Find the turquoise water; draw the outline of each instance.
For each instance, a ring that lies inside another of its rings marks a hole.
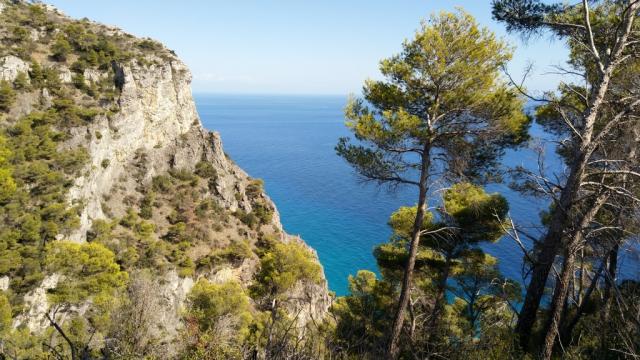
[[[372,251],[377,244],[387,241],[391,232],[386,224],[390,214],[400,206],[414,204],[417,197],[415,189],[406,187],[390,193],[371,184],[362,184],[347,164],[335,154],[334,147],[339,137],[349,135],[344,126],[343,108],[347,97],[312,96],[196,95],[196,104],[204,126],[221,134],[224,148],[233,160],[252,176],[264,179],[266,191],[276,204],[284,227],[288,233],[301,235],[306,242],[317,250],[331,289],[339,295],[347,293],[347,277],[360,269],[377,270]],[[504,185],[490,185],[487,190],[501,192],[510,202],[511,215],[518,224],[535,236],[538,232],[538,214],[548,206],[545,200],[521,197]],[[484,246],[485,250],[499,259],[502,272],[509,277],[521,281],[522,251],[512,239],[504,238],[500,242]],[[528,149],[507,152],[503,162],[508,166],[537,164],[537,155]],[[547,170],[561,170],[561,164],[554,155],[552,144],[543,141]],[[549,137],[534,125],[531,130],[532,135],[543,140]]]

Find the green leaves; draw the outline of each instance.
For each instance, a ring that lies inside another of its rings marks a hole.
[[[3,80],[0,83],[0,112],[7,112],[10,110],[11,106],[15,100],[16,95],[15,92],[11,86],[7,81]]]
[[[260,270],[256,277],[257,282],[253,289],[255,294],[259,296],[268,296],[277,298],[285,295],[285,292],[293,287],[300,281],[305,280],[314,283],[319,283],[321,280],[321,268],[311,251],[302,244],[294,241],[287,243],[275,243],[272,248],[261,257]]]
[[[426,212],[422,230],[421,245],[441,251],[446,252],[452,251],[456,252],[482,241],[496,241],[503,235],[505,226],[504,222],[509,208],[506,199],[497,193],[487,194],[481,187],[467,183],[459,183],[444,191],[442,204],[436,208],[436,212]],[[391,215],[389,224],[393,230],[393,241],[402,244],[407,242],[411,234],[417,210],[415,207],[402,207]]]
[[[488,194],[480,187],[467,183],[461,183],[454,185],[444,193],[444,203],[443,208],[439,210],[445,217],[452,221],[449,225],[453,226],[459,229],[459,235],[465,242],[472,243],[483,241],[497,241],[504,233],[502,226],[508,211],[508,204],[505,198],[497,193],[493,194]]]
[[[115,261],[115,255],[108,249],[99,243],[91,243],[81,244],[63,241],[56,241],[47,246],[45,262],[47,268],[50,272],[61,276],[59,281],[55,288],[49,290],[49,299],[56,304],[64,304],[77,305],[86,300],[93,299],[94,304],[100,307],[108,304],[116,291],[124,286],[128,278],[128,274],[120,270],[120,266]]]
[[[239,283],[235,281],[230,281],[218,284],[201,279],[196,284],[188,296],[189,305],[189,309],[187,313],[187,317],[193,317],[198,323],[200,330],[204,332],[215,328],[219,322],[232,319],[233,323],[229,325],[234,328],[234,333],[238,336],[246,336],[248,332],[248,326],[252,318],[250,310],[249,298]]]
[[[496,172],[497,160],[502,154],[504,147],[515,145],[527,139],[528,119],[522,110],[523,102],[516,91],[501,78],[501,68],[511,59],[512,49],[487,29],[481,28],[469,14],[459,11],[455,13],[442,12],[425,21],[413,39],[405,41],[402,53],[380,61],[380,70],[386,79],[380,81],[368,80],[363,89],[364,99],[350,98],[345,110],[347,124],[357,141],[352,143],[349,139],[341,139],[336,148],[337,153],[353,166],[357,173],[367,179],[382,183],[418,185],[417,175],[422,167],[431,175],[431,167],[444,169],[443,177],[457,180],[461,178],[482,179]]]

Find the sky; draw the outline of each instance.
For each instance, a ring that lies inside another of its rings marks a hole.
[[[129,33],[158,40],[177,53],[192,71],[194,93],[321,95],[343,95],[360,92],[363,82],[369,78],[380,78],[378,66],[380,60],[400,52],[403,40],[412,37],[420,25],[420,21],[435,12],[461,7],[476,17],[480,24],[488,27],[517,48],[508,70],[518,81],[529,64],[533,64],[533,72],[524,85],[534,93],[552,89],[558,84],[559,76],[552,74],[554,65],[562,65],[568,53],[561,43],[550,38],[540,38],[524,42],[516,35],[506,34],[503,25],[492,20],[490,0],[396,0],[315,0],[187,0],[179,1],[149,0],[45,0],[73,18],[87,18],[120,28]]]

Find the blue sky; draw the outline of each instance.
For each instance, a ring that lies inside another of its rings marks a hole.
[[[481,24],[489,27],[518,48],[509,67],[511,73],[518,79],[529,62],[534,64],[533,75],[526,84],[530,90],[541,91],[554,88],[558,81],[558,76],[547,73],[554,71],[551,66],[563,64],[567,52],[560,43],[547,38],[535,39],[525,44],[518,37],[506,34],[503,25],[491,20],[489,0],[446,1],[442,0],[324,0],[320,1],[296,0],[196,0],[174,1],[152,0],[47,0],[71,17],[80,18],[84,17],[118,27],[137,36],[146,36],[159,40],[175,51],[191,69],[194,77],[193,86],[195,92],[270,94],[332,94],[341,95],[359,92],[365,79],[379,77],[378,66],[379,60],[399,52],[404,39],[412,37],[421,20],[435,11],[450,10],[460,6],[475,16]]]

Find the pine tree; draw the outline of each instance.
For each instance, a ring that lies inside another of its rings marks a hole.
[[[349,127],[358,141],[355,145],[346,138],[341,139],[335,150],[365,179],[392,186],[409,185],[418,187],[417,208],[413,221],[402,288],[388,347],[388,357],[395,358],[398,352],[398,342],[409,298],[421,229],[425,218],[427,198],[437,173],[443,173],[439,180],[449,181],[462,178],[481,180],[493,179],[497,174],[497,161],[504,147],[515,143],[526,137],[528,119],[522,112],[522,102],[513,89],[500,79],[500,70],[511,57],[511,49],[487,29],[480,27],[470,15],[461,11],[457,14],[441,13],[424,22],[414,39],[404,42],[402,53],[382,61],[380,68],[386,81],[367,81],[363,89],[364,99],[351,99],[345,111]]]

